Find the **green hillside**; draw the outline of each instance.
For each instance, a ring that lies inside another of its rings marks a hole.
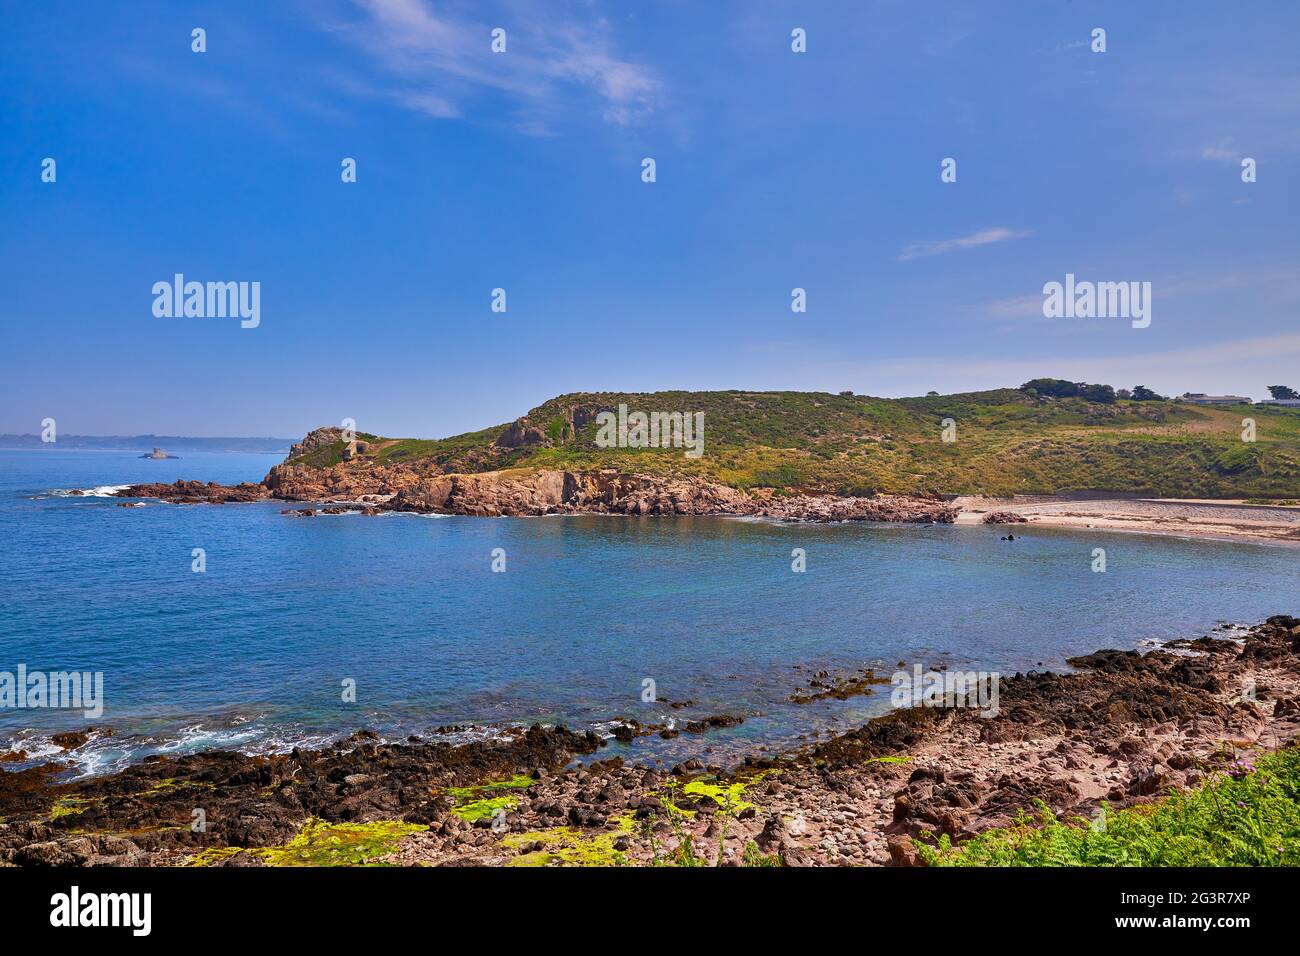
[[[735,486],[836,493],[925,492],[1004,495],[1099,490],[1181,497],[1295,498],[1300,495],[1300,410],[1261,406],[1206,408],[1170,401],[1090,401],[1079,397],[1053,398],[1018,389],[887,400],[845,393],[715,391],[711,392],[579,393],[559,396],[530,411],[513,427],[529,435],[518,448],[498,445],[507,424],[440,440],[363,438],[362,458],[384,464],[462,473],[512,467],[596,468],[703,476]],[[679,449],[597,448],[595,411],[623,404],[631,411],[705,413],[703,457],[689,458]],[[343,444],[336,441],[294,461],[322,467],[342,460]],[[1242,441],[1242,419],[1256,420],[1256,442]],[[956,441],[942,441],[944,419],[955,421]]]

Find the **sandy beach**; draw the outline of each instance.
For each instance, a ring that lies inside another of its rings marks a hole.
[[[1131,498],[1076,499],[1047,496],[1020,496],[1007,499],[964,495],[951,503],[960,510],[957,524],[981,524],[989,514],[1016,514],[1031,523],[1054,527],[1103,529],[1146,533],[1294,543],[1300,543],[1300,507],[1249,504],[1239,500],[1218,500]]]

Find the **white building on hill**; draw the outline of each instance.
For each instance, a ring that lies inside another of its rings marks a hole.
[[[1219,405],[1254,404],[1250,397],[1227,395],[1219,396],[1202,393],[1185,393],[1176,400],[1199,405]]]

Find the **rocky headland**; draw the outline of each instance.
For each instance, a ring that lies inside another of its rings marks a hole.
[[[772,488],[742,490],[698,476],[631,473],[611,468],[576,470],[545,468],[506,468],[467,473],[449,472],[429,461],[388,463],[375,455],[377,443],[344,443],[339,461],[323,465],[312,462],[312,454],[340,443],[338,429],[318,429],[293,448],[286,461],[273,467],[262,482],[228,486],[191,480],[133,485],[115,493],[122,498],[154,498],[181,504],[244,502],[267,499],[335,505],[352,504],[365,514],[389,511],[497,517],[566,514],[681,515],[724,515],[813,522],[864,521],[953,523],[959,511],[936,495],[897,495],[839,496],[830,494],[778,493]],[[531,436],[514,434],[513,425],[497,441],[523,441]],[[304,515],[317,512],[312,509],[287,509],[285,514]]]

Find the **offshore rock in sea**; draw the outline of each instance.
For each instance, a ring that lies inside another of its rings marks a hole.
[[[133,485],[115,493],[116,497],[131,498],[155,498],[174,503],[215,503],[257,501],[268,497],[267,489],[260,484],[244,483],[234,486],[224,486],[213,482],[205,483],[197,481],[177,480],[174,484],[156,483]]]

